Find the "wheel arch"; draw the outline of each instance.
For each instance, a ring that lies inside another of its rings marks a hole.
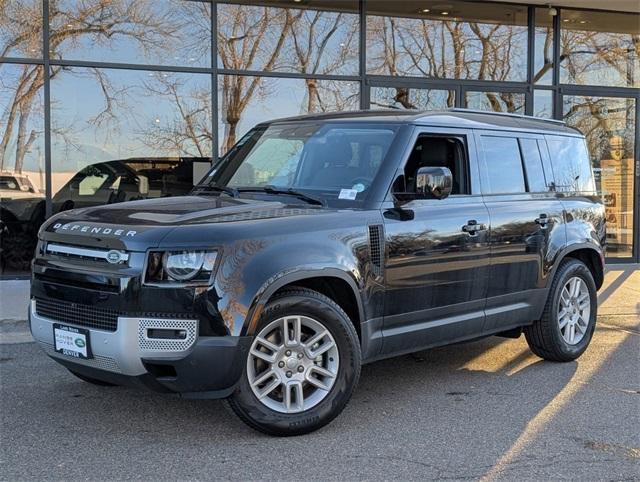
[[[303,287],[317,291],[330,298],[340,306],[350,318],[360,339],[361,335],[361,324],[364,319],[364,309],[360,291],[355,279],[349,274],[337,268],[326,268],[324,269],[299,271],[281,276],[273,281],[265,283],[256,295],[248,314],[245,327],[246,335],[253,335],[256,329],[258,321],[266,304],[278,293],[291,287]]]
[[[602,250],[595,247],[591,244],[584,243],[570,246],[560,254],[553,274],[554,276],[560,263],[565,259],[570,258],[576,259],[584,263],[590,271],[594,279],[596,285],[596,289],[599,290],[603,284],[604,280],[604,254]]]

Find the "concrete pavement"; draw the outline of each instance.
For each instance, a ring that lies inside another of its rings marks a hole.
[[[640,273],[637,267],[619,267],[608,272],[606,285],[599,295],[602,302],[596,333],[589,349],[578,361],[564,364],[544,362],[530,353],[523,337],[515,340],[490,338],[476,342],[440,348],[365,366],[356,392],[345,412],[326,428],[307,436],[285,439],[269,438],[247,428],[225,409],[223,402],[186,400],[120,387],[96,387],[80,381],[49,359],[33,343],[1,344],[0,354],[0,480],[123,479],[157,480],[198,479],[358,480],[362,479],[443,480],[640,480]]]

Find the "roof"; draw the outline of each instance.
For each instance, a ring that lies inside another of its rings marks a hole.
[[[305,121],[375,122],[395,123],[445,127],[457,127],[479,129],[500,130],[535,131],[546,133],[553,133],[576,136],[583,136],[577,129],[567,126],[564,122],[556,120],[515,114],[455,108],[441,111],[391,110],[365,110],[312,114],[273,120],[263,124],[272,124]]]

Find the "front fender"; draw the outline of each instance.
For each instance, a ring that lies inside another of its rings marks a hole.
[[[222,260],[212,290],[217,302],[217,309],[228,333],[234,336],[244,336],[253,334],[262,311],[269,298],[279,289],[288,284],[304,279],[316,277],[334,277],[345,281],[354,292],[362,320],[363,318],[363,305],[360,294],[364,286],[367,273],[367,257],[363,250],[367,250],[367,239],[364,234],[345,243],[340,239],[330,239],[323,237],[314,241],[307,238],[303,240],[289,241],[285,239],[271,240],[244,240],[225,247]]]

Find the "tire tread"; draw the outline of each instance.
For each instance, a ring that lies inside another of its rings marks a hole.
[[[564,353],[556,342],[553,337],[553,332],[556,322],[554,310],[555,308],[554,303],[555,293],[559,283],[563,280],[566,272],[576,266],[583,267],[588,270],[582,262],[573,258],[567,258],[562,261],[554,277],[544,309],[541,318],[531,325],[524,327],[524,332],[526,340],[532,352],[538,356],[546,360],[560,362],[565,362],[574,360],[575,358]]]

